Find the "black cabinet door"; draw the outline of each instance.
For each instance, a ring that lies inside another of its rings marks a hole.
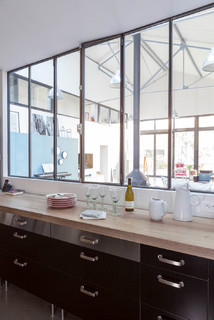
[[[53,295],[53,303],[60,307],[85,320],[117,320],[121,319],[126,320],[139,320],[139,302],[116,293],[113,291],[102,288],[94,285],[82,280],[74,278],[59,272],[53,270],[53,287],[52,291]]]
[[[141,316],[141,320],[189,320],[184,318],[183,318],[159,309],[143,304],[142,303]]]
[[[19,255],[24,256],[40,263],[44,263],[48,262],[47,260],[49,249],[51,245],[49,237],[44,236],[33,233],[25,230],[21,230],[16,228],[5,225],[0,225],[0,248],[8,251],[13,252]]]
[[[148,304],[177,315],[192,320],[207,320],[207,303],[208,281],[172,272],[166,270],[145,265],[142,265],[141,273],[142,275],[142,301]]]
[[[151,265],[157,267],[166,269],[172,271],[177,272],[204,279],[208,279],[208,259],[198,257],[181,253],[163,249],[149,246],[145,245],[141,245],[141,261],[145,264]]]
[[[209,315],[208,319],[211,320],[213,320],[214,318],[214,261],[212,260],[210,260],[209,263],[209,304],[208,302],[209,308]]]
[[[41,265],[23,257],[15,254],[0,250],[0,277],[42,298],[47,301],[51,302],[51,284],[52,280],[50,276],[51,274],[50,270],[42,265]]]
[[[49,257],[49,265],[50,265],[57,270],[78,278],[83,279],[93,284],[97,284],[102,287],[110,289],[137,300],[139,300],[139,287],[140,263],[97,251],[75,245],[52,239],[51,240],[52,244],[47,254]]]

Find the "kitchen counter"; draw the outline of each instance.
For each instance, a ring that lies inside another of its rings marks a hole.
[[[172,214],[168,214],[164,217],[162,222],[154,222],[150,220],[148,210],[143,210],[135,209],[134,213],[126,213],[124,208],[120,208],[121,212],[121,217],[113,217],[109,211],[106,220],[83,220],[79,218],[81,212],[85,210],[86,203],[82,202],[78,202],[76,207],[65,209],[56,209],[48,208],[45,196],[31,194],[27,194],[16,196],[11,196],[1,193],[0,196],[0,210],[3,211],[27,217],[60,225],[69,226],[78,229],[134,242],[171,250],[214,260],[214,219],[210,219],[194,217],[193,222],[181,222],[173,220]]]

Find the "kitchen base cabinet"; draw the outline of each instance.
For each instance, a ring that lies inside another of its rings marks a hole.
[[[54,281],[53,302],[56,305],[83,319],[90,320],[117,320],[121,319],[126,320],[139,320],[139,302],[121,295],[110,290],[93,285],[83,280],[74,278],[58,272],[55,272],[53,277]]]
[[[145,304],[142,304],[141,317],[142,320],[188,320],[188,319],[180,317],[168,312],[161,310]]]
[[[141,256],[143,262],[141,266],[141,295],[142,305],[149,305],[154,307],[167,313],[175,315],[174,317],[162,316],[154,318],[159,320],[166,319],[178,319],[182,318],[190,320],[213,320],[213,318],[208,319],[208,290],[209,286],[208,269],[208,260],[166,250],[146,246],[142,246]],[[142,306],[142,315],[146,312]],[[201,269],[196,266],[201,265]]]
[[[53,301],[52,300],[51,295],[51,284],[50,269],[46,267],[35,262],[20,256],[14,253],[4,251],[0,249],[0,277],[10,282],[31,293],[36,295],[41,298],[49,302]]]

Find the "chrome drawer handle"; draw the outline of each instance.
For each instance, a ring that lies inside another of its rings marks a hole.
[[[90,244],[94,245],[98,244],[99,239],[96,238],[96,239],[85,238],[87,237],[83,235],[84,236],[80,236],[80,240],[81,242]]]
[[[87,260],[91,262],[94,262],[98,260],[98,256],[92,257],[87,256],[83,253],[85,252],[81,252],[80,254],[80,258]]]
[[[92,292],[84,289],[86,288],[82,285],[80,288],[80,292],[94,298],[94,297],[98,296],[98,291],[96,291]]]
[[[166,318],[168,319],[161,317],[163,316],[159,316],[158,315],[157,320],[168,320],[166,319],[170,320],[172,318]]]
[[[184,287],[184,282],[180,281],[181,282],[177,283],[164,279],[163,279],[162,275],[158,275],[157,278],[160,283],[165,284],[172,287],[176,288],[180,288],[179,289]]]
[[[19,219],[16,221],[18,225],[22,226],[27,225],[27,220],[23,220]]]
[[[27,235],[26,234],[22,235],[21,235],[16,232],[12,235],[15,237],[19,239],[26,239],[27,237]]]
[[[172,265],[180,267],[184,265],[185,263],[185,261],[184,260],[176,261],[170,260],[165,258],[164,259],[162,255],[158,255],[158,260],[161,262]]]
[[[26,267],[27,266],[27,262],[20,263],[17,258],[16,260],[15,258],[14,263],[14,264],[20,267]]]

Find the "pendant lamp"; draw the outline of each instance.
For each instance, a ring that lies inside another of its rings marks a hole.
[[[204,62],[203,67],[202,66],[203,71],[209,72],[213,72],[214,70],[214,48],[212,48],[210,53],[209,54],[206,58]]]
[[[113,88],[120,88],[121,77],[120,76],[120,71],[118,68],[115,73],[112,77],[110,83],[110,87]]]

